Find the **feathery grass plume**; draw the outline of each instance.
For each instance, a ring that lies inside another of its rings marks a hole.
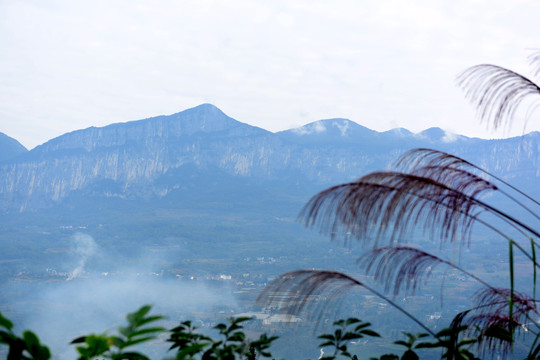
[[[536,205],[540,207],[540,202],[530,196],[523,191],[490,172],[470,162],[452,154],[437,150],[425,148],[417,148],[408,151],[399,157],[394,166],[398,169],[408,172],[414,172],[422,168],[427,169],[431,167],[435,168],[440,167],[441,169],[448,168],[454,168],[461,169],[470,173],[478,172],[486,175],[521,195]],[[540,220],[540,216],[534,211],[522,202],[513,196],[499,188],[493,183],[497,190],[527,211],[535,217]]]
[[[540,232],[528,224],[496,208],[481,200],[480,194],[497,189],[488,181],[478,181],[477,177],[452,176],[457,181],[451,187],[430,178],[406,173],[385,171],[371,173],[361,177],[358,181],[331,188],[318,194],[309,201],[301,212],[300,217],[304,217],[306,226],[320,225],[323,232],[330,228],[333,234],[341,227],[353,236],[366,239],[371,234],[376,241],[390,234],[390,244],[397,238],[401,238],[419,224],[423,227],[424,233],[428,233],[432,238],[437,237],[443,242],[448,240],[455,241],[458,234],[462,235],[460,240],[465,241],[469,238],[472,225],[482,211],[487,211],[520,230],[525,231],[540,239]],[[369,231],[376,225],[377,231]]]
[[[408,312],[402,307],[383,294],[366,284],[352,277],[340,272],[328,270],[298,270],[285,273],[279,276],[266,286],[257,299],[257,304],[263,307],[269,307],[281,309],[286,309],[287,313],[293,315],[297,315],[301,313],[305,310],[311,318],[321,320],[322,313],[329,301],[343,299],[345,293],[355,287],[363,288],[381,299],[385,301],[408,317],[430,334],[435,337],[435,333],[418,319]],[[314,299],[314,295],[320,297]]]
[[[479,338],[478,348],[481,354],[500,352],[502,355],[506,355],[510,352],[513,340],[517,336],[529,333],[538,336],[540,328],[536,321],[540,313],[538,312],[537,301],[533,298],[523,293],[502,288],[488,288],[477,291],[472,300],[476,305],[472,308],[458,314],[451,323],[451,327],[464,326],[468,326],[468,334]],[[510,315],[510,309],[508,301],[501,298],[509,298],[513,296],[513,302],[512,315]],[[496,329],[502,329],[507,336],[500,336],[501,332]]]
[[[481,170],[480,168],[464,159],[454,155],[438,150],[426,148],[416,148],[408,151],[401,155],[393,164],[394,168],[401,169],[405,171],[411,171],[424,166],[443,166],[470,169],[475,170],[473,169]]]
[[[383,284],[385,293],[392,293],[395,298],[401,293],[413,295],[421,282],[427,282],[434,268],[444,262],[435,256],[420,250],[405,246],[390,246],[371,250],[360,257],[357,262],[362,267],[365,269],[367,275],[372,276],[375,281]]]
[[[476,309],[482,309],[484,313],[499,314],[506,309],[507,314],[510,310],[509,299],[513,299],[512,303],[516,310],[518,323],[523,323],[521,316],[525,316],[529,321],[531,311],[540,316],[534,298],[510,289],[496,288],[472,273],[467,271],[453,263],[421,250],[405,246],[397,246],[375,249],[365,254],[359,258],[358,263],[366,269],[366,273],[373,276],[375,281],[382,283],[385,287],[385,292],[392,292],[395,297],[402,291],[414,293],[422,280],[427,280],[437,265],[444,264],[472,278],[485,287],[475,294],[474,301],[477,305]],[[484,324],[489,326],[495,324]]]
[[[513,339],[506,327],[494,324],[486,328],[482,328],[477,325],[471,325],[466,318],[475,309],[469,309],[456,315],[450,325],[450,330],[454,337],[454,343],[459,342],[460,338],[464,338],[475,339],[475,345],[479,354],[484,358],[501,358],[506,359],[512,348]]]
[[[509,299],[512,295],[513,309],[512,313],[513,327],[516,329],[522,328],[523,325],[531,321],[532,315],[539,316],[540,314],[537,307],[536,300],[525,294],[514,290],[502,288],[485,288],[478,291],[473,297],[473,301],[476,305],[475,310],[471,318],[471,324],[484,325],[503,325],[508,328],[510,324],[509,310],[508,301],[501,301],[501,295]],[[527,331],[533,331],[531,328]],[[503,321],[507,321],[506,325]]]
[[[480,193],[494,190],[490,183],[477,181],[471,178],[457,178],[456,190],[432,179],[404,173],[386,171],[388,172],[375,172],[361,177],[358,181],[329,188],[310,199],[299,215],[308,227],[319,227],[321,232],[330,234],[333,238],[339,234],[345,233],[364,241],[375,240],[375,246],[380,239],[388,237],[391,245],[397,239],[401,239],[418,225],[433,238],[438,238],[443,242],[448,240],[455,241],[458,235],[462,235],[461,240],[467,240],[474,221],[481,211],[486,210],[486,205],[477,199]]]
[[[483,358],[501,358],[506,359],[508,355],[512,350],[513,338],[508,330],[506,326],[496,325],[494,324],[486,328],[482,328],[478,325],[462,325],[462,322],[458,322],[455,321],[459,315],[463,316],[462,321],[464,321],[470,310],[458,314],[451,325],[451,329],[461,329],[461,337],[476,339],[476,343],[477,353]],[[499,325],[501,322],[497,322]]]
[[[306,310],[315,318],[320,317],[323,307],[318,305],[324,302],[319,299],[320,296],[328,301],[332,301],[337,297],[343,297],[344,293],[354,287],[364,287],[363,283],[345,274],[335,271],[311,270],[300,270],[289,272],[281,275],[272,281],[263,291],[257,299],[257,303],[262,306],[279,309],[283,312],[293,315],[297,315]]]
[[[480,177],[472,172],[476,170],[493,178],[531,201],[535,204],[540,206],[540,202],[536,200],[517,188],[506,182],[502,179],[471,163],[454,155],[440,151],[430,149],[421,148],[411,150],[401,156],[395,164],[396,167],[408,169],[411,173],[430,178],[442,183],[450,187],[456,186],[462,178],[468,178],[471,181],[485,182],[486,186],[491,186],[493,191],[498,191],[517,204],[540,221],[540,216],[535,211],[513,196],[499,188],[494,184]],[[538,238],[538,232],[515,218],[499,212],[505,218],[504,221],[508,223],[526,237],[530,239],[532,247],[531,254],[527,253],[523,247],[514,242],[512,243],[533,262],[534,272],[534,287],[536,282],[536,269],[539,265],[536,261],[535,250],[535,246],[539,246],[534,240],[526,231],[536,235]],[[477,218],[476,220],[495,231],[511,242],[510,238],[495,227]],[[468,182],[464,179],[464,183]]]
[[[470,272],[451,262],[419,249],[406,246],[389,246],[371,250],[360,257],[357,262],[361,267],[365,268],[366,274],[371,275],[375,281],[384,285],[384,291],[387,293],[392,293],[395,298],[399,293],[414,294],[422,282],[427,282],[435,267],[441,264],[446,265],[472,278],[477,281],[485,287],[494,289],[491,285]],[[500,299],[505,299],[504,296]]]
[[[497,191],[498,187],[487,180],[469,171],[450,166],[432,165],[420,167],[411,171],[410,174],[431,179],[463,193],[467,194],[470,190],[478,191],[478,188],[488,190]]]
[[[513,71],[499,66],[488,64],[480,64],[467,69],[457,77],[458,85],[464,89],[466,97],[470,100],[477,109],[478,115],[482,121],[492,125],[495,130],[504,125],[509,126],[518,108],[526,99],[531,98],[537,102],[540,98],[540,89],[536,83],[524,76]]]

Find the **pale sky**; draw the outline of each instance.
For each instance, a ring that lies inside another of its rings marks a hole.
[[[511,68],[528,76],[533,75],[527,59],[532,50],[540,48],[540,1],[536,0],[435,0],[225,1],[55,0],[0,0],[0,131],[16,139],[29,148],[73,130],[179,112],[202,103],[212,103],[237,120],[273,131],[285,130],[324,118],[343,117],[379,131],[400,127],[416,132],[435,126],[463,135],[490,138],[523,134],[523,123],[516,122],[510,131],[491,132],[476,119],[474,111],[455,82],[456,75],[468,67],[480,63],[491,63]],[[525,131],[540,130],[540,115],[532,114]]]

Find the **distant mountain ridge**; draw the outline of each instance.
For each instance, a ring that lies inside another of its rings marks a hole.
[[[207,178],[218,193],[221,185],[219,179],[226,178],[230,181],[249,181],[263,188],[270,182],[281,184],[286,191],[311,190],[356,178],[368,171],[383,169],[401,153],[414,147],[431,147],[456,154],[507,177],[533,181],[540,176],[540,133],[531,133],[522,137],[500,140],[484,140],[449,134],[438,128],[432,128],[415,135],[404,128],[379,133],[346,119],[334,119],[320,120],[295,129],[274,133],[236,121],[211,104],[204,104],[175,114],[75,131],[51,140],[27,152],[21,152],[8,162],[0,163],[0,211],[6,212],[34,210],[49,207],[76,193],[85,193],[89,196],[115,197],[127,199],[166,197],[173,192],[188,191],[195,192]],[[193,186],[185,186],[191,181]]]
[[[268,131],[239,122],[229,117],[216,107],[210,104],[204,104],[193,108],[167,116],[159,116],[141,120],[113,124],[103,127],[92,127],[68,133],[51,140],[37,147],[35,152],[42,153],[60,150],[83,148],[88,151],[102,147],[121,146],[135,142],[146,142],[150,139],[158,138],[164,141],[181,137],[188,137],[210,133],[220,136],[241,136],[268,133]]]
[[[16,140],[6,135],[7,134],[0,133],[0,163],[5,161],[10,160],[23,154],[29,151],[25,147]]]

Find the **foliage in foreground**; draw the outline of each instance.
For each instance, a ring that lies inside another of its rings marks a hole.
[[[116,335],[110,335],[106,333],[96,334],[91,334],[74,339],[71,344],[75,346],[80,360],[101,359],[128,360],[144,360],[150,358],[142,352],[141,345],[146,345],[152,341],[160,341],[160,335],[169,335],[166,341],[170,344],[169,351],[176,351],[175,355],[169,359],[192,360],[196,359],[213,360],[239,359],[254,360],[263,357],[271,357],[269,350],[271,344],[278,337],[269,337],[265,334],[254,340],[248,339],[244,333],[242,323],[250,319],[245,317],[229,319],[227,323],[221,323],[213,328],[219,332],[218,338],[214,338],[198,333],[190,321],[184,321],[174,328],[169,330],[154,324],[165,317],[158,315],[150,315],[151,306],[146,305],[126,316],[127,325],[118,328]],[[51,359],[50,350],[44,345],[40,344],[38,337],[30,331],[25,331],[21,337],[13,333],[13,323],[0,314],[0,334],[0,351],[3,343],[8,349],[7,360],[25,359],[32,360],[46,360]]]
[[[215,338],[197,332],[197,328],[189,321],[182,322],[177,326],[169,330],[154,324],[165,317],[158,315],[150,315],[151,306],[146,305],[126,316],[127,325],[118,328],[116,336],[105,333],[88,335],[76,338],[70,343],[76,347],[79,360],[102,359],[125,360],[146,360],[151,359],[141,351],[141,346],[151,341],[160,341],[160,335],[168,335],[169,351],[173,354],[167,359],[186,360],[255,360],[263,358],[272,358],[271,347],[277,336],[269,336],[263,332],[257,339],[248,339],[243,329],[243,323],[251,319],[246,317],[232,318],[225,323],[220,323],[214,327],[218,334]],[[430,336],[425,333],[416,334],[404,333],[406,340],[398,340],[393,343],[404,347],[403,355],[399,356],[395,354],[385,354],[370,360],[412,360],[419,359],[416,350],[424,348],[441,348],[441,359],[458,359],[469,360],[478,359],[470,351],[470,346],[479,340],[474,338],[468,338],[458,341],[454,340],[466,329],[461,327],[453,329],[446,329],[437,334],[437,339],[425,340]],[[366,337],[381,337],[378,333],[371,329],[371,324],[354,318],[334,322],[334,332],[320,335],[322,352],[318,360],[349,359],[355,360],[362,359],[350,349],[350,344]],[[48,348],[40,342],[38,337],[30,331],[24,331],[21,337],[14,333],[12,322],[0,314],[0,351],[3,346],[7,347],[7,360],[51,360],[51,354]],[[494,329],[491,335],[509,339],[504,329]]]

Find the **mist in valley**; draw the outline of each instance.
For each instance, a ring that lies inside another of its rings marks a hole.
[[[238,306],[232,294],[231,287],[225,283],[220,284],[219,288],[194,279],[164,278],[161,266],[165,260],[181,255],[181,251],[149,252],[142,253],[133,260],[126,263],[117,261],[106,253],[89,234],[77,233],[71,237],[71,250],[66,257],[65,262],[45,269],[51,276],[49,280],[23,281],[9,281],[1,286],[3,296],[13,296],[2,313],[15,321],[17,333],[28,328],[34,331],[51,350],[55,359],[73,359],[77,357],[74,345],[67,345],[75,338],[92,333],[114,333],[117,327],[125,325],[125,315],[147,304],[153,305],[152,313],[167,316],[160,324],[170,329],[181,321],[196,318],[206,318],[210,312],[215,312],[225,320]],[[164,341],[160,341],[156,348],[149,350],[160,358],[165,355],[167,346]],[[98,260],[102,263],[109,264],[107,271],[100,271],[89,267],[93,260]],[[198,321],[197,326],[210,325]]]

